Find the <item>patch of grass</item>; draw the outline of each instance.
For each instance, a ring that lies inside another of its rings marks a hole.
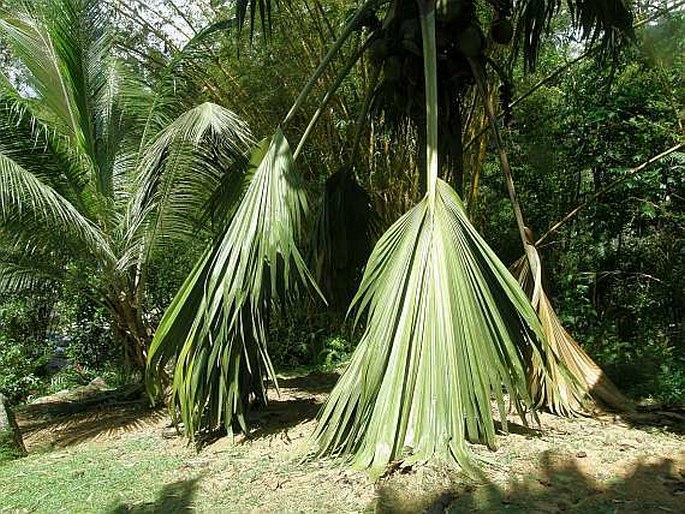
[[[109,446],[95,443],[80,445],[60,451],[31,455],[23,459],[5,464],[0,469],[0,512],[101,512],[122,503],[153,501],[167,482],[170,475],[182,462],[182,453],[173,454],[158,451],[162,442],[159,437],[148,435]]]

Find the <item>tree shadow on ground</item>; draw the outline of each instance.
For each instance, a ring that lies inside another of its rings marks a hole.
[[[167,414],[165,410],[151,408],[147,399],[143,395],[139,386],[133,394],[129,388],[123,392],[120,390],[106,391],[76,399],[56,397],[45,402],[27,405],[17,412],[17,417],[23,436],[30,451],[40,449],[56,447],[60,448],[78,444],[86,441],[113,437],[157,425],[167,418]]]
[[[389,478],[378,486],[373,512],[398,514],[422,512],[430,514],[473,512],[496,513],[504,512],[523,513],[627,513],[682,512],[685,506],[685,455],[678,460],[663,459],[655,463],[638,461],[626,467],[624,476],[605,483],[599,481],[584,471],[578,461],[567,457],[559,457],[548,451],[543,454],[538,468],[516,480],[511,480],[504,486],[491,482],[477,483],[456,479],[446,488],[444,482],[437,488],[427,487],[421,492],[408,493],[400,488]]]
[[[303,425],[315,419],[325,400],[326,396],[337,382],[339,375],[335,373],[325,373],[317,371],[304,376],[278,379],[280,395],[276,393],[275,388],[270,389],[268,406],[252,406],[247,415],[247,419],[250,435],[242,441],[248,441],[271,437],[278,435],[287,440],[290,432],[301,431]],[[198,442],[200,447],[211,445],[228,434],[223,427],[210,433],[202,435]],[[235,427],[236,433],[240,433],[239,427]]]
[[[197,489],[199,478],[189,480],[181,481],[164,486],[158,495],[157,501],[141,504],[121,504],[110,511],[110,514],[125,514],[129,513],[138,514],[182,514],[194,512],[193,501]]]
[[[329,393],[333,388],[340,377],[339,373],[329,373],[316,371],[304,376],[284,378],[278,379],[279,387],[286,389],[295,389],[314,394],[318,394]]]
[[[249,416],[250,425],[253,429],[250,435],[250,439],[256,439],[271,436],[278,433],[286,432],[290,429],[314,419],[318,413],[323,403],[312,398],[296,398],[271,401],[266,409],[252,411]]]
[[[283,434],[287,437],[288,431],[315,418],[324,402],[326,394],[330,392],[339,378],[339,374],[333,373],[314,372],[304,376],[279,379],[280,396],[276,395],[272,396],[267,407],[254,410],[249,413],[248,420],[253,429],[250,435],[250,439],[256,439],[272,436],[276,434]]]
[[[654,428],[666,430],[674,434],[685,435],[685,407],[678,407],[674,406],[668,407],[663,407],[639,407],[635,410],[619,414],[618,417],[627,424],[632,427],[638,429],[645,429]]]

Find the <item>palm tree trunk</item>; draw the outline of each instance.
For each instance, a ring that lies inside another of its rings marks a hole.
[[[121,347],[126,366],[133,370],[145,371],[149,346],[152,340],[152,332],[151,328],[144,318],[142,308],[134,302],[135,294],[121,292],[109,296],[105,303],[112,316],[114,323],[114,335],[115,339]]]

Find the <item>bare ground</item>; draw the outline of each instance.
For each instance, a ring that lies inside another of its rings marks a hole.
[[[254,430],[249,439],[219,438],[198,452],[169,429],[170,420],[164,410],[150,410],[143,402],[121,395],[109,402],[101,391],[82,391],[78,399],[63,395],[23,409],[18,416],[30,457],[0,468],[0,512],[492,512],[589,513],[685,512],[685,413],[681,410],[656,410],[625,418],[602,413],[593,418],[564,419],[542,413],[540,429],[530,429],[514,423],[495,452],[475,445],[472,452],[482,461],[485,479],[474,482],[448,466],[435,465],[395,470],[375,483],[364,473],[349,471],[333,461],[302,462],[317,411],[337,376],[317,374],[281,380],[281,398],[274,397],[268,409],[254,414]]]

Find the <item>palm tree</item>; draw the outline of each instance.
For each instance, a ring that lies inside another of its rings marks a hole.
[[[16,292],[30,289],[38,284],[67,282],[108,309],[114,322],[114,331],[131,366],[144,368],[153,330],[146,304],[146,276],[158,252],[172,250],[178,242],[211,238],[212,229],[204,213],[213,195],[223,194],[230,204],[230,189],[225,183],[241,184],[246,151],[253,143],[248,127],[231,111],[209,102],[180,113],[181,102],[171,102],[170,88],[163,82],[156,92],[131,77],[113,54],[112,35],[99,2],[92,0],[53,0],[37,2],[6,2],[0,14],[0,32],[13,54],[21,80],[13,82],[0,74],[0,237],[4,243],[0,252],[0,288]]]
[[[489,1],[489,15],[482,15],[485,2],[466,0],[366,0],[357,8],[264,151],[254,153],[254,179],[218,245],[207,250],[166,314],[153,342],[150,360],[151,379],[171,361],[175,361],[174,398],[189,435],[219,426],[247,428],[244,416],[252,394],[264,402],[264,376],[276,381],[268,356],[264,326],[273,300],[290,296],[293,272],[304,283],[312,283],[294,243],[303,211],[294,162],[325,106],[358,58],[368,49],[379,71],[379,83],[372,82],[369,104],[380,105],[386,118],[416,125],[422,154],[423,199],[389,228],[374,247],[353,303],[358,319],[365,316],[364,333],[350,363],[321,412],[312,447],[315,455],[347,455],[360,467],[381,468],[398,456],[420,461],[440,456],[472,470],[465,441],[478,441],[495,446],[495,424],[489,400],[496,398],[502,423],[506,428],[505,391],[522,418],[534,407],[529,382],[535,370],[547,378],[552,369],[568,383],[574,382],[549,346],[538,317],[522,289],[471,225],[460,197],[439,175],[450,178],[458,191],[462,171],[461,148],[451,140],[462,133],[460,109],[466,94],[478,83],[483,97],[488,98],[487,77],[502,72],[489,56],[488,45],[513,43],[529,67],[534,64],[539,42],[559,8],[559,0]],[[621,0],[586,2],[568,0],[574,21],[587,38],[602,39],[604,50],[611,50],[622,36],[630,33],[630,13]],[[351,34],[363,34],[363,41],[322,100],[293,155],[282,132]],[[368,216],[347,216],[333,212],[355,203],[344,196],[362,198],[350,173],[342,181],[338,175],[325,195],[330,201],[316,230],[329,256],[335,254],[334,245],[351,245],[344,237],[325,237],[339,220],[372,219]],[[236,1],[237,22],[269,19],[270,2]],[[559,379],[547,381],[550,387],[561,387]],[[351,227],[344,234],[358,233],[363,227]],[[282,227],[274,233],[266,230],[269,225]],[[359,114],[363,122],[370,110]]]

